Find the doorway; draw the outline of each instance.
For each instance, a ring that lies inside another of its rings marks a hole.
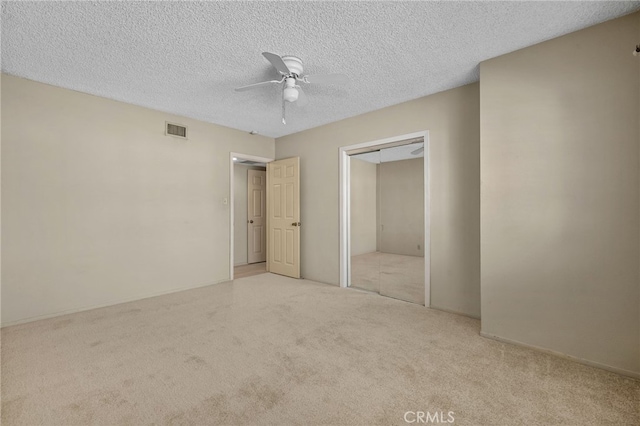
[[[266,165],[274,160],[272,159],[231,152],[230,158],[230,279],[245,277],[267,272],[266,261]]]
[[[379,294],[423,305],[430,306],[429,181],[429,156],[428,131],[416,133],[340,148],[340,287],[352,287],[375,292]]]
[[[246,199],[246,205],[241,206],[246,208],[246,218],[242,214],[242,219],[246,221],[246,245],[243,249],[247,257],[246,264],[265,263],[267,258],[266,247],[266,165],[251,165],[247,166],[246,174],[242,169],[245,165],[237,162],[235,167],[241,169],[237,175],[243,177],[240,184],[236,183],[237,188],[244,186],[246,181],[246,197],[242,197]],[[242,223],[235,222],[237,227],[242,228]],[[241,197],[238,197],[235,203],[239,202]],[[236,209],[236,218],[240,212]]]

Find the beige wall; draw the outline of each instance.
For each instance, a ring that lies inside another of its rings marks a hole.
[[[378,167],[378,207],[380,243],[379,248],[380,252],[414,256],[424,256],[424,162],[422,157],[413,159],[381,163]]]
[[[247,248],[248,242],[247,230],[248,210],[248,170],[266,170],[265,167],[259,167],[240,164],[235,164],[234,167],[234,265],[241,265],[247,264],[248,258],[248,252]]]
[[[350,201],[351,217],[351,255],[357,255],[367,253],[375,252],[377,247],[377,228],[376,220],[377,214],[376,207],[377,196],[376,192],[377,172],[376,165],[350,156],[350,169],[351,173],[350,178],[350,191],[351,197]]]
[[[274,140],[235,130],[13,77],[3,74],[2,79],[2,249],[2,323],[6,324],[38,317],[94,307],[227,280],[229,276],[229,205],[222,202],[229,197],[229,151],[267,157],[274,157]],[[164,136],[165,119],[189,126],[189,141]]]
[[[577,357],[598,364],[636,373],[640,372],[639,237],[639,109],[640,61],[630,53],[640,39],[640,14],[637,13],[481,63],[481,77],[482,285],[482,333]]]
[[[479,84],[472,84],[277,139],[276,144],[276,158],[301,156],[301,212],[303,225],[301,229],[301,264],[303,277],[331,284],[339,284],[339,147],[426,130],[430,131],[431,157],[431,289],[432,306],[476,316],[480,316],[480,238],[479,121]]]

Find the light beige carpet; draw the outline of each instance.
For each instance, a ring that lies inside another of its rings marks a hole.
[[[368,293],[265,274],[212,286],[2,329],[2,425],[207,425],[230,424],[312,425],[317,424],[404,424],[405,411],[454,412],[455,425],[636,425],[640,423],[640,382],[556,357],[479,337],[479,321]]]

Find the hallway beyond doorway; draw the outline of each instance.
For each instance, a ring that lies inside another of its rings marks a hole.
[[[260,274],[266,273],[266,262],[261,262],[257,263],[243,265],[237,266],[234,267],[234,279],[242,278]]]

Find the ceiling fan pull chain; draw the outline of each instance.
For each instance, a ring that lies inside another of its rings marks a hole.
[[[283,95],[282,102],[282,123],[286,125],[285,114],[285,100]]]

